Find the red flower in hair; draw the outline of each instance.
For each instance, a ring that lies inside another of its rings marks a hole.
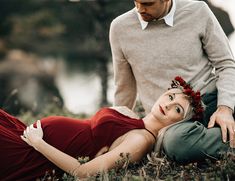
[[[174,88],[180,88],[183,92],[185,94],[190,97],[192,102],[191,103],[193,107],[193,111],[195,112],[195,116],[194,114],[193,118],[202,118],[204,109],[201,102],[201,96],[199,91],[194,91],[189,83],[186,83],[182,77],[178,76],[176,76],[174,80],[172,82],[171,87]]]
[[[190,95],[194,92],[189,88],[185,88],[184,93],[188,95]]]

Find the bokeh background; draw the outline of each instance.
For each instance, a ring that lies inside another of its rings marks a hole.
[[[113,78],[112,59],[108,38],[110,22],[117,16],[134,7],[133,0],[44,0],[0,0],[0,107],[15,115],[23,111],[30,111],[35,115],[39,113],[51,104],[67,109],[71,112],[91,114],[95,112],[99,107],[112,105],[114,86]],[[232,50],[235,54],[235,34],[234,30],[235,22],[235,0],[212,0],[207,2],[218,19],[230,41]]]

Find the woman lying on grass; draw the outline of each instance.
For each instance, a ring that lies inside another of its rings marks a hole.
[[[135,114],[130,110],[124,107],[110,108],[103,108],[92,117],[86,120],[79,120],[66,117],[56,116],[52,116],[45,118],[28,127],[17,119],[1,110],[0,113],[0,157],[1,161],[0,172],[0,180],[32,180],[43,176],[45,172],[57,168],[79,178],[88,177],[102,171],[105,171],[114,168],[116,161],[120,159],[120,153],[129,154],[131,162],[139,161],[146,153],[151,152],[156,140],[159,130],[165,127],[183,120],[187,120],[196,115],[201,117],[203,109],[199,92],[194,92],[189,85],[181,77],[177,77],[172,82],[171,89],[162,94],[153,106],[151,112],[142,119],[136,118]],[[76,158],[88,156],[90,161],[81,165]]]

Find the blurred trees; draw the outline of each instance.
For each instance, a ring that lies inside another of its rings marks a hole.
[[[107,104],[107,89],[108,69],[107,67],[108,63],[111,59],[111,53],[108,40],[109,26],[113,18],[134,7],[133,0],[80,0],[80,2],[71,2],[67,0],[0,0],[0,56],[3,60],[5,54],[12,49],[20,49],[27,52],[36,54],[42,57],[48,56],[57,58],[61,58],[69,62],[71,71],[75,71],[79,68],[86,72],[92,71],[97,73],[100,78],[102,87],[101,100],[101,105]],[[231,26],[224,29],[224,30],[228,29],[228,35],[233,29]],[[227,16],[226,21],[222,17],[221,21],[225,22],[230,22]],[[217,16],[218,19],[225,15],[221,15]],[[220,12],[216,9],[216,15]]]
[[[62,108],[63,104],[63,100],[54,81],[55,77],[55,72],[56,66],[49,67],[45,66],[45,62],[44,62],[34,54],[25,53],[20,50],[14,50],[7,55],[4,60],[0,62],[0,108],[5,110],[10,113],[14,115],[18,114],[22,111],[29,111],[33,114],[36,115],[40,113],[45,110],[49,106],[54,105],[55,107]]]
[[[132,8],[133,6],[133,1],[125,0],[94,0],[75,2],[74,3],[67,0],[25,0],[21,1],[17,0],[1,0],[0,5],[0,56],[3,58],[6,53],[12,49],[20,49],[30,53],[34,53],[42,57],[48,56],[57,58],[61,58],[69,62],[71,71],[75,71],[79,67],[87,72],[91,71],[95,71],[100,78],[102,86],[101,105],[107,104],[107,87],[108,71],[107,64],[111,57],[108,38],[109,28],[110,23],[114,17]]]

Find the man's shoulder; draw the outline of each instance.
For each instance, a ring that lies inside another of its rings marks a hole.
[[[198,10],[202,8],[208,7],[208,6],[204,1],[196,0],[177,0],[176,3],[176,8],[180,10],[184,9],[193,10]]]
[[[197,15],[195,14],[199,13],[200,15],[204,15],[204,13],[208,13],[209,9],[208,5],[203,1],[197,0],[177,0],[176,3],[176,10],[177,8],[176,12],[178,13],[183,12],[191,12],[189,13]]]
[[[130,21],[135,21],[137,19],[137,15],[134,8],[116,17],[112,22],[112,24],[119,24],[123,25],[132,22]]]

